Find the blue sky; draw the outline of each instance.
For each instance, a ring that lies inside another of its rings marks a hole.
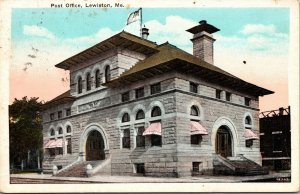
[[[143,8],[143,22],[150,30],[149,39],[159,44],[167,41],[192,54],[191,34],[185,31],[191,27],[197,25],[200,20],[205,20],[221,30],[213,35],[216,40],[214,44],[214,57],[215,65],[247,81],[274,91],[275,94],[262,98],[262,110],[276,109],[280,106],[288,106],[287,76],[289,47],[289,8]],[[12,30],[13,62],[10,69],[11,73],[10,78],[11,85],[10,90],[11,102],[15,97],[30,96],[37,96],[46,101],[69,89],[69,83],[61,82],[68,79],[68,72],[55,68],[54,65],[79,52],[119,32],[124,29],[139,36],[139,22],[125,26],[129,14],[138,8],[110,8],[106,9],[98,8],[89,9],[51,8],[44,9],[40,8],[28,9],[12,9]],[[248,64],[243,65],[244,59]],[[22,85],[16,84],[22,81]],[[281,104],[275,103],[280,100]]]
[[[60,9],[62,8],[53,9],[48,8],[46,9],[14,9],[12,13],[12,36],[15,40],[26,38],[22,32],[23,25],[34,25],[41,26],[46,28],[60,38],[70,38],[92,34],[97,32],[102,27],[109,27],[113,30],[120,30],[124,27],[128,15],[136,9],[99,9]],[[252,23],[253,24],[263,24],[267,25],[274,24],[278,32],[285,33],[289,32],[289,8],[202,8],[175,8],[171,9],[157,8],[143,8],[143,18],[144,22],[152,20],[156,20],[163,24],[165,24],[166,17],[172,15],[180,16],[195,21],[206,20],[223,30],[220,32],[224,35],[231,35],[237,32],[246,24]]]

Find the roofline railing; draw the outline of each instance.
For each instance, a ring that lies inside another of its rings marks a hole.
[[[260,118],[274,117],[279,116],[286,115],[290,115],[290,106],[286,107],[288,108],[284,108],[282,107],[277,110],[274,110],[261,112],[259,116],[260,116]]]

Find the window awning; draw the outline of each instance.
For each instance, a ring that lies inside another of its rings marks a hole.
[[[46,143],[44,144],[44,148],[50,148],[63,147],[63,144],[64,142],[67,146],[67,140],[65,143],[62,138],[59,139],[55,140],[50,140]]]
[[[259,139],[257,135],[250,129],[245,129],[243,136],[243,138],[244,136],[246,140],[255,139]]]
[[[54,140],[49,140],[48,142],[44,144],[44,148],[53,148],[54,144],[55,144],[56,140],[52,139]]]
[[[56,147],[63,147],[63,139],[61,138],[59,139],[57,139],[56,142]]]
[[[191,135],[196,135],[198,134],[203,135],[207,135],[208,133],[207,129],[206,129],[198,122],[194,121],[190,121],[190,127]]]
[[[155,123],[151,123],[149,127],[143,132],[143,136],[150,135],[161,135],[161,123],[159,122]]]

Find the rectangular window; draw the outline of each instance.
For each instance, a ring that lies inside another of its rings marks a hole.
[[[162,139],[160,135],[151,135],[151,146],[162,146]]]
[[[281,139],[282,135],[280,134],[274,134],[272,135],[273,145],[273,151],[282,151],[282,137]]]
[[[136,147],[145,147],[145,136],[143,136],[143,132],[145,131],[144,127],[139,127],[138,130],[136,138]]]
[[[221,99],[221,90],[216,89],[216,97],[217,99]]]
[[[55,148],[49,148],[48,150],[49,152],[50,157],[51,156],[55,156]]]
[[[198,93],[198,84],[191,82],[190,83],[190,92],[197,93]]]
[[[124,92],[126,93],[123,93],[121,97],[122,99],[121,98],[122,102],[126,102],[130,100],[129,92]]]
[[[123,144],[123,148],[130,148],[130,130],[129,129],[125,129],[123,132],[123,139],[122,137]]]
[[[63,148],[57,148],[58,150],[58,155],[63,155]]]
[[[231,95],[233,95],[229,92],[226,92],[226,101],[231,101]]]
[[[253,143],[253,139],[250,139],[246,140],[245,144],[246,142],[246,147],[252,147]]]
[[[66,110],[66,116],[71,116],[71,109],[69,108],[67,109]]]
[[[144,97],[144,87],[140,88],[139,88],[135,90],[135,95],[136,99],[143,97]]]
[[[251,99],[246,97],[245,96],[244,103],[245,101],[245,106],[250,106]]]
[[[145,172],[145,167],[144,163],[136,163],[135,165],[136,173],[140,174],[144,174]]]
[[[51,121],[54,120],[54,113],[51,113],[50,115],[50,119]]]
[[[202,140],[202,135],[198,134],[196,135],[191,135],[191,144],[194,145],[200,145]]]
[[[161,91],[161,85],[162,84],[159,83],[151,85],[151,95],[154,94],[162,92]]]
[[[193,168],[192,171],[195,172],[199,172],[200,170],[200,166],[201,162],[193,162],[192,164]]]
[[[62,111],[58,111],[58,119],[62,118]]]
[[[68,138],[67,141],[68,142],[67,147],[67,153],[70,154],[72,153],[72,145],[71,138]]]

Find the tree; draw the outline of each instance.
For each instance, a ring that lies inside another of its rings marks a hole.
[[[43,138],[42,131],[42,121],[40,113],[43,103],[38,101],[38,98],[34,97],[28,99],[26,95],[21,100],[15,99],[13,103],[9,107],[9,129],[10,163],[19,163],[27,158],[28,151],[37,151],[41,153],[42,151]]]

